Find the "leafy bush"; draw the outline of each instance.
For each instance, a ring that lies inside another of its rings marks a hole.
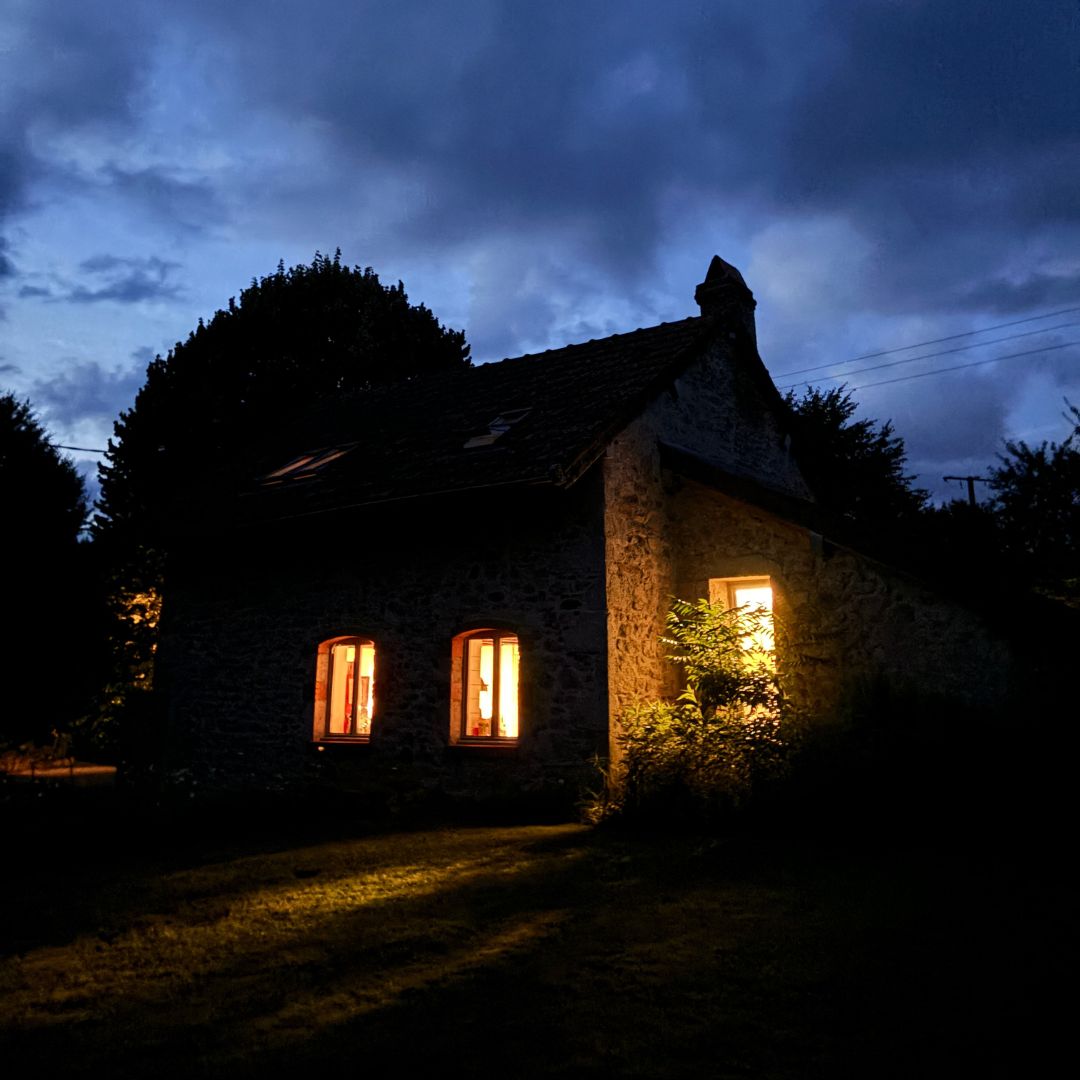
[[[658,821],[716,818],[737,809],[766,781],[783,772],[788,754],[784,728],[787,711],[777,678],[771,640],[771,614],[755,607],[728,608],[703,600],[692,602],[675,599],[667,616],[664,642],[667,657],[682,668],[687,686],[677,700],[641,703],[630,708],[620,716],[617,761],[605,777],[605,789],[585,810],[592,821],[615,817],[625,820]]]

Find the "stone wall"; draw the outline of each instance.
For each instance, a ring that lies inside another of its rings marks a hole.
[[[582,770],[607,743],[602,501],[598,469],[569,491],[505,493],[403,509],[331,514],[266,527],[262,532],[178,557],[167,583],[157,680],[169,709],[170,743],[179,750],[171,764],[215,788],[282,787],[310,781],[332,764],[338,778],[401,768],[444,790],[480,791],[487,785],[525,789],[559,781]],[[494,748],[450,747],[451,643],[455,635],[485,626],[516,630],[521,642],[520,695],[522,726],[518,745],[493,755]],[[367,637],[376,643],[376,703],[370,745],[334,745],[321,754],[312,739],[318,643],[340,634]]]
[[[787,494],[805,498],[808,489],[790,455],[774,409],[760,381],[753,377],[750,366],[761,362],[719,339],[608,446],[604,461],[607,628],[609,645],[608,694],[612,755],[617,754],[617,717],[630,705],[676,692],[678,675],[664,657],[660,639],[671,597],[680,593],[677,517],[670,508],[660,463],[659,440],[678,446],[723,469],[749,477]],[[708,596],[707,583],[704,591],[685,594]]]
[[[615,720],[624,709],[635,702],[655,698],[663,693],[665,662],[659,640],[669,599],[671,583],[667,517],[657,442],[652,425],[646,419],[638,419],[609,445],[604,461],[606,579],[608,660],[607,675],[608,705],[613,734]],[[610,750],[614,756],[618,746],[612,739]]]
[[[795,700],[812,714],[828,719],[860,680],[884,677],[897,691],[989,708],[1002,702],[1011,673],[1007,649],[990,635],[979,616],[946,600],[915,579],[851,551],[834,546],[804,529],[692,481],[668,474],[668,521],[676,594],[686,598],[709,596],[709,578],[768,576],[773,583],[778,655],[787,686]]]
[[[702,360],[690,367],[651,404],[644,419],[659,439],[689,451],[720,468],[754,480],[783,493],[809,499],[809,492],[789,449],[789,441],[781,427],[776,395],[767,392],[767,377],[756,354],[717,340],[707,350]]]

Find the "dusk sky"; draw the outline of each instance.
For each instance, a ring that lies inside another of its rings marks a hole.
[[[939,496],[965,493],[942,474],[986,474],[1005,438],[1063,439],[1065,397],[1080,405],[1080,8],[1076,0],[776,0],[770,3],[610,0],[462,0],[439,2],[145,0],[0,0],[0,386],[30,400],[58,443],[100,448],[143,381],[146,365],[257,277],[339,247],[346,263],[369,266],[467,335],[478,363],[697,314],[692,295],[714,252],[737,265],[757,297],[760,353],[780,387],[841,372],[868,417],[892,420],[909,447],[909,470]],[[945,338],[950,340],[842,365],[852,358]],[[73,453],[83,472],[93,472],[97,456]]]

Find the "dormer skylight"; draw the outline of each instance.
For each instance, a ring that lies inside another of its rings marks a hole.
[[[355,447],[354,443],[342,446],[324,447],[301,455],[263,477],[262,484],[267,485],[277,484],[286,481],[302,480],[312,478],[327,465],[343,456]]]
[[[469,438],[464,445],[466,449],[489,446],[494,443],[512,427],[523,419],[531,412],[531,407],[526,407],[506,411],[500,414],[488,424],[488,432],[476,435]]]

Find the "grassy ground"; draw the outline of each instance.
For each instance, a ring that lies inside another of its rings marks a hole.
[[[350,837],[325,842],[257,837],[146,832],[138,845],[86,840],[9,869],[1,893],[5,947],[0,964],[0,1058],[9,1076],[240,1076],[319,1069],[359,1076],[387,1068],[408,1075],[748,1077],[1038,1076],[1066,1013],[1048,987],[1067,970],[1059,936],[1065,920],[1065,893],[1011,842],[953,834],[929,844],[914,836],[875,838],[871,830],[826,842],[809,830],[721,838],[624,836],[558,825],[445,829]]]

